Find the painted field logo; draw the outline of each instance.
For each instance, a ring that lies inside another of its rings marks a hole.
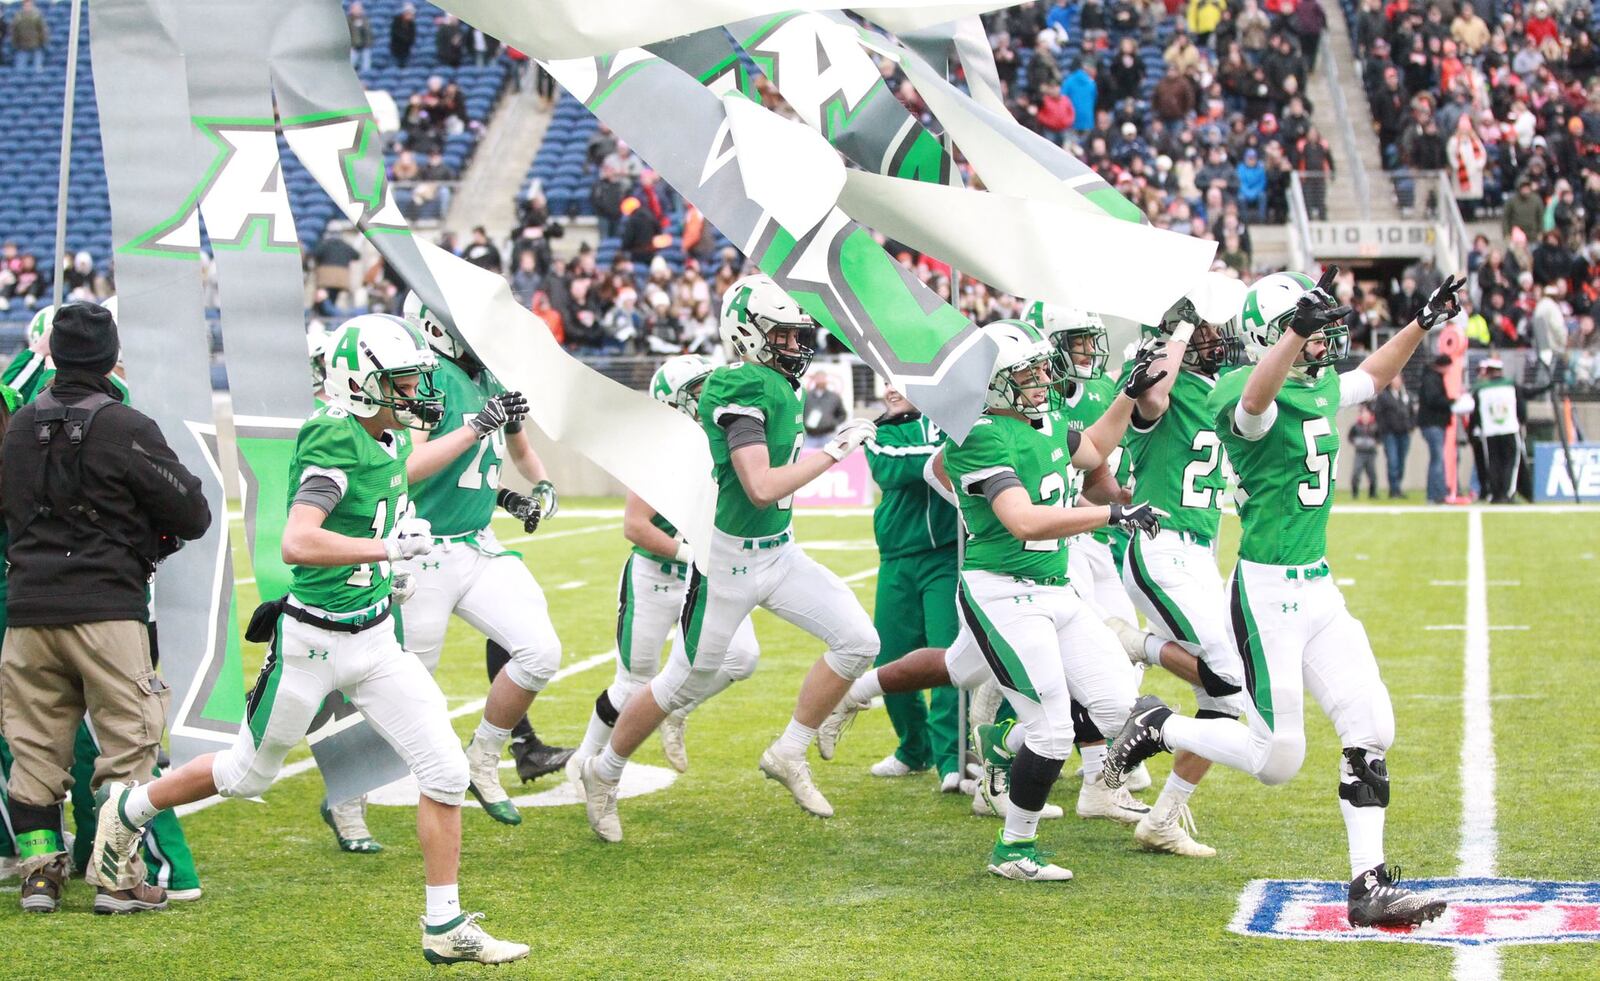
[[[1408,887],[1449,900],[1450,905],[1439,919],[1415,929],[1354,928],[1347,920],[1347,883],[1308,880],[1254,880],[1241,895],[1239,909],[1229,927],[1234,933],[1291,940],[1385,941],[1464,946],[1600,941],[1600,882],[1572,882],[1487,878],[1443,878],[1406,881]]]

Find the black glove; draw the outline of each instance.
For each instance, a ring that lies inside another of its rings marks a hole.
[[[524,531],[530,535],[535,532],[544,515],[540,502],[532,498],[503,488],[497,495],[497,504],[508,512],[513,517],[523,522]]]
[[[1345,305],[1339,305],[1330,292],[1339,269],[1338,265],[1329,265],[1315,288],[1299,299],[1290,323],[1290,329],[1301,338],[1309,338],[1329,325],[1341,321],[1350,314],[1351,308]]]
[[[1164,370],[1151,375],[1151,368],[1158,357],[1162,355],[1164,349],[1158,345],[1152,345],[1140,350],[1129,373],[1124,389],[1124,394],[1133,399],[1137,399],[1167,376],[1168,372]]]
[[[527,400],[518,392],[505,392],[490,398],[480,412],[468,420],[468,424],[477,436],[481,438],[503,428],[509,424],[519,422],[528,414]]]
[[[1109,504],[1110,515],[1107,526],[1119,528],[1134,534],[1142,531],[1152,540],[1160,530],[1160,517],[1167,513],[1148,504],[1123,505],[1116,503]]]
[[[1458,278],[1453,276],[1448,278],[1430,295],[1422,310],[1416,315],[1416,321],[1424,330],[1428,331],[1459,314],[1461,309],[1458,293],[1466,282],[1465,276]]]

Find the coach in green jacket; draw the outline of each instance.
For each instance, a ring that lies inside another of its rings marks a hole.
[[[884,389],[885,415],[877,420],[877,436],[865,444],[871,475],[883,492],[874,514],[874,530],[880,558],[874,617],[881,644],[877,666],[885,665],[920,647],[948,647],[957,633],[955,602],[958,570],[956,509],[939,497],[923,480],[924,467],[943,442],[943,434],[893,388]],[[949,686],[931,691],[931,712],[920,693],[885,694],[884,701],[900,743],[895,752],[870,768],[874,776],[902,776],[936,766],[945,792],[959,791],[957,693]]]

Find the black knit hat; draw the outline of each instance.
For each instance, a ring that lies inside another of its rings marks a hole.
[[[76,368],[106,375],[115,367],[120,351],[117,328],[110,311],[95,302],[73,302],[62,306],[55,313],[50,340],[50,353],[57,367],[63,369]]]

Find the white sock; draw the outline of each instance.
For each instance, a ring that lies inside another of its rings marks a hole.
[[[1036,837],[1041,811],[1026,811],[1011,803],[1007,809],[1001,841],[1008,844],[1031,839]]]
[[[874,698],[881,697],[884,693],[877,669],[873,668],[852,683],[847,698],[858,704],[865,704]]]
[[[1167,641],[1154,634],[1146,634],[1144,642],[1144,659],[1149,666],[1161,667],[1161,652]]]
[[[805,757],[809,748],[817,733],[817,729],[806,726],[792,717],[783,733],[774,745],[774,749],[778,754],[792,759]]]
[[[616,753],[612,746],[608,743],[594,760],[594,767],[596,775],[606,782],[614,783],[620,781],[628,759]]]
[[[1160,796],[1164,797],[1173,796],[1178,803],[1186,803],[1196,788],[1196,785],[1185,780],[1174,772],[1170,772]]]
[[[1353,879],[1358,875],[1384,862],[1384,841],[1385,809],[1380,807],[1356,807],[1341,798],[1340,808],[1346,826]]]
[[[1173,713],[1163,727],[1164,742],[1171,751],[1186,750],[1213,761],[1247,773],[1252,773],[1251,736],[1249,726],[1229,719],[1197,719]]]
[[[424,923],[429,926],[442,926],[461,915],[457,884],[439,885],[425,885],[425,908]]]
[[[577,751],[577,755],[581,757],[589,757],[597,754],[608,744],[613,727],[607,725],[596,713],[592,712],[588,724],[584,738]]]
[[[155,817],[161,811],[150,803],[148,785],[139,785],[131,788],[127,795],[123,809],[126,820],[137,827],[141,827]]]
[[[1004,742],[1007,750],[1014,754],[1020,751],[1025,741],[1025,731],[1021,723],[1015,723],[1008,731]]]
[[[1078,747],[1082,757],[1083,764],[1080,774],[1091,779],[1102,772],[1104,762],[1108,752],[1108,746],[1102,742],[1083,745]]]
[[[498,727],[489,722],[486,717],[481,719],[474,733],[474,740],[479,742],[485,747],[498,753],[503,750],[511,735],[511,729]]]

